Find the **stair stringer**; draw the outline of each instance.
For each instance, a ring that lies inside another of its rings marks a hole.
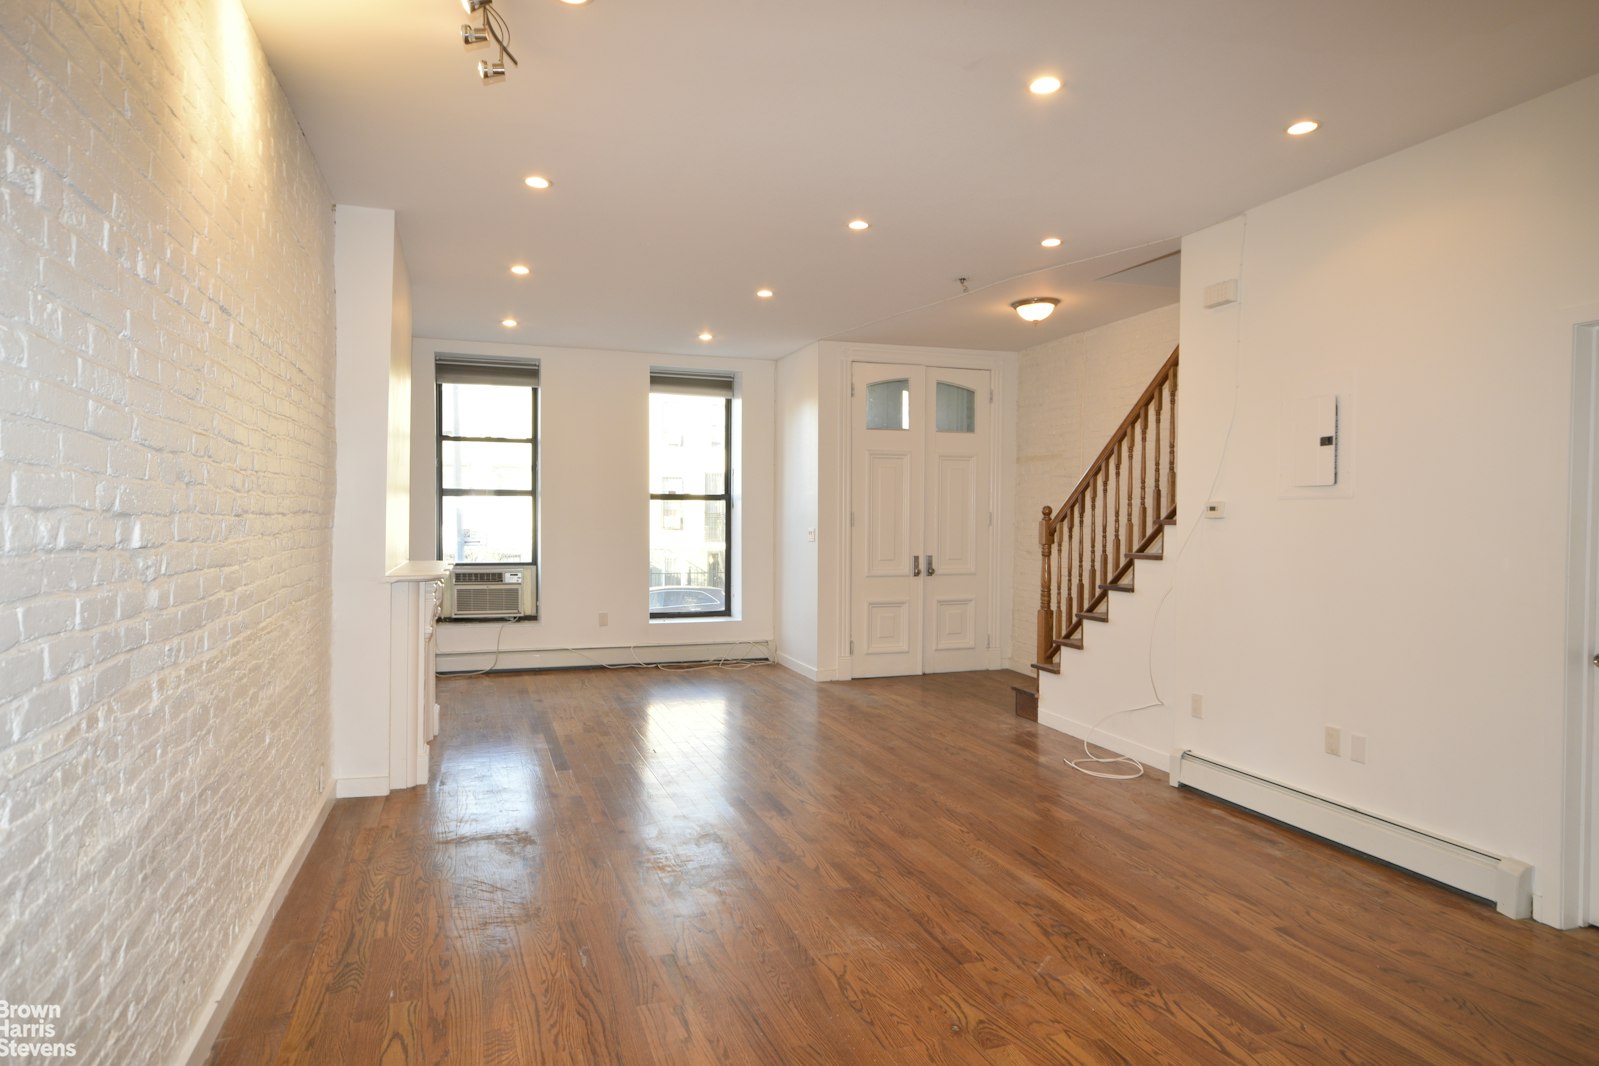
[[[1058,659],[1060,673],[1039,672],[1038,723],[1081,739],[1092,729],[1094,745],[1131,757],[1162,772],[1167,768],[1177,732],[1176,714],[1188,714],[1189,694],[1172,692],[1162,672],[1162,648],[1170,649],[1169,636],[1175,605],[1167,601],[1177,563],[1169,555],[1165,560],[1138,560],[1131,575],[1136,592],[1109,594],[1109,622],[1084,624],[1084,649],[1061,648]],[[1152,637],[1155,677],[1167,706],[1133,711],[1105,720],[1110,713],[1140,707],[1157,701],[1150,679]],[[1173,546],[1172,530],[1167,531],[1166,544]],[[1169,650],[1166,674],[1170,674]]]

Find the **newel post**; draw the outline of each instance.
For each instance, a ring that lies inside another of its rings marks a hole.
[[[1041,553],[1041,579],[1039,608],[1037,616],[1036,663],[1049,662],[1054,649],[1055,618],[1050,602],[1052,552],[1054,533],[1052,522],[1052,508],[1046,505],[1042,509],[1042,516],[1039,529],[1039,538]]]

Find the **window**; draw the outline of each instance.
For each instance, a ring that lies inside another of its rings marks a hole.
[[[437,362],[439,559],[459,563],[536,563],[536,501],[538,375],[537,366],[441,359]]]
[[[651,374],[649,421],[650,505],[649,611],[652,618],[727,616],[733,612],[730,583],[732,511],[731,476],[732,378],[657,372]]]

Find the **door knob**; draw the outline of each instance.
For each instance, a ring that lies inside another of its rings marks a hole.
[[[920,556],[913,556],[913,566],[912,577],[921,577]],[[1598,661],[1595,665],[1599,665]]]
[[[929,553],[926,557],[926,573],[929,577],[934,576],[935,572],[933,562],[933,556]],[[1596,655],[1596,665],[1599,665],[1599,655]]]
[[[1592,661],[1593,661],[1594,666],[1599,667],[1599,654],[1595,654]]]

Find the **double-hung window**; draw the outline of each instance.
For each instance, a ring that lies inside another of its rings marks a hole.
[[[732,454],[733,380],[729,377],[655,371],[651,375],[649,418],[650,516],[649,609],[651,618],[730,616],[734,607],[731,582],[733,511],[731,458]]]
[[[502,563],[533,564],[537,563],[537,483],[538,371],[536,366],[439,357],[437,364],[439,559],[459,563]]]

